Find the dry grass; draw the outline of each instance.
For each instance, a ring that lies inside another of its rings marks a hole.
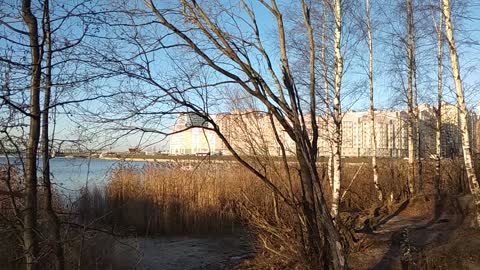
[[[166,168],[161,164],[150,163],[141,168],[135,168],[124,164],[114,169],[110,181],[103,191],[96,188],[85,193],[79,209],[83,220],[100,221],[109,226],[148,235],[157,234],[165,235],[180,234],[215,234],[229,231],[239,226],[247,226],[257,239],[258,257],[272,265],[290,268],[300,267],[302,260],[301,247],[295,227],[298,223],[295,210],[278,200],[278,216],[274,212],[274,197],[271,191],[252,174],[236,163],[193,163],[193,170],[183,170],[184,166]],[[343,211],[352,212],[368,211],[379,206],[372,180],[372,172],[369,162],[365,159],[364,164],[344,162],[342,192],[346,191],[341,207]],[[380,175],[380,183],[386,197],[395,204],[407,197],[407,183],[408,163],[402,160],[381,159],[378,163]],[[457,194],[465,191],[461,162],[453,160],[445,160],[442,187],[446,193]],[[267,168],[266,172],[280,189],[287,194],[288,184],[283,170],[273,166]],[[434,163],[426,160],[423,164],[423,179],[426,193],[433,192]],[[319,175],[323,175],[322,184],[328,205],[330,203],[331,189],[326,178],[325,166],[319,165]],[[298,199],[300,195],[297,174],[292,173],[294,194]]]
[[[91,231],[90,228],[119,232],[132,232],[145,235],[206,234],[227,233],[241,226],[246,226],[256,235],[258,259],[268,261],[267,265],[292,268],[301,266],[301,244],[296,241],[295,228],[298,222],[295,210],[278,200],[278,216],[273,212],[275,195],[252,174],[235,162],[218,163],[192,162],[194,170],[185,170],[185,165],[167,169],[162,163],[150,163],[141,168],[137,168],[124,164],[114,169],[107,187],[84,189],[76,206],[77,218],[62,216],[64,221],[87,225],[85,230],[79,227],[64,226],[65,251],[69,269],[106,269],[112,262],[113,238],[102,233]],[[344,162],[342,190],[346,192],[340,208],[344,211],[364,211],[378,206],[370,164],[365,159],[364,164]],[[5,194],[0,194],[0,208],[1,218],[0,236],[3,243],[9,242],[9,249],[0,249],[0,260],[6,269],[16,269],[22,261],[20,244],[18,236],[13,228],[6,226],[14,222],[11,204]],[[378,163],[380,175],[379,181],[387,198],[393,198],[394,204],[406,197],[408,164],[402,160],[381,159]],[[445,160],[443,165],[442,186],[443,191],[450,194],[465,193],[467,189],[461,160]],[[284,170],[271,166],[266,171],[281,191],[287,193],[288,185]],[[432,192],[433,188],[434,163],[426,160],[423,167],[425,192]],[[322,182],[327,203],[330,204],[331,193],[328,181],[324,178]],[[294,196],[300,196],[297,173],[292,173]],[[46,263],[50,255],[47,246],[42,248]],[[326,176],[325,166],[319,165],[319,175]],[[14,189],[18,189],[20,180],[15,178]],[[21,204],[21,197],[17,197],[18,203]],[[56,206],[61,210],[61,201]]]
[[[272,211],[274,199],[273,193],[251,173],[236,163],[193,163],[192,170],[185,170],[185,164],[168,169],[161,163],[149,163],[142,168],[136,168],[123,163],[113,170],[110,181],[103,190],[96,187],[83,191],[78,206],[81,221],[101,221],[109,225],[145,234],[169,234],[214,233],[229,231],[241,222],[248,222],[252,215],[263,217],[267,223],[279,221]],[[378,206],[370,164],[366,163],[352,163],[344,162],[342,190],[345,194],[341,206],[344,211],[365,210]],[[385,195],[389,200],[393,198],[393,204],[402,200],[407,196],[407,182],[408,164],[402,160],[381,159],[378,163],[380,175],[379,180]],[[444,161],[444,174],[442,178],[443,191],[450,194],[466,193],[461,161]],[[423,166],[424,189],[427,194],[433,192],[434,163],[426,160]],[[272,167],[268,173],[274,178],[279,189],[287,194],[288,186],[284,171]],[[331,199],[331,190],[326,178],[321,181],[328,204]],[[294,214],[289,212],[287,207],[279,202],[279,211],[283,219]],[[299,195],[298,175],[292,173],[295,195]],[[319,175],[326,177],[325,166],[319,166]]]
[[[114,169],[110,181],[102,192],[96,188],[84,194],[79,206],[82,219],[89,220],[105,217],[101,219],[108,224],[145,234],[157,234],[168,235],[177,234],[216,233],[230,231],[239,224],[238,204],[243,194],[253,195],[258,192],[257,198],[260,199],[265,189],[248,173],[234,165],[226,167],[213,164],[199,167],[194,170],[183,170],[179,167],[167,170],[162,164],[146,164],[141,170],[124,164]]]
[[[23,257],[20,219],[15,214],[14,208],[12,206],[12,198],[18,209],[22,209],[23,200],[22,193],[22,179],[21,175],[16,168],[11,167],[9,177],[7,174],[7,170],[6,166],[0,166],[0,210],[0,249],[0,269],[22,269],[25,267]],[[110,235],[85,229],[79,226],[70,226],[76,222],[73,215],[60,215],[59,217],[64,224],[62,227],[62,238],[65,254],[65,258],[66,262],[65,269],[89,270],[90,269],[111,269],[113,254],[114,238]],[[45,212],[42,206],[43,191],[39,187],[38,200],[38,227],[39,253],[38,264],[40,269],[53,269],[53,254],[44,233],[48,225],[46,222]],[[58,194],[54,193],[54,206],[57,212],[62,213],[70,212],[73,209],[66,209]],[[9,191],[8,185],[10,185],[13,192]]]

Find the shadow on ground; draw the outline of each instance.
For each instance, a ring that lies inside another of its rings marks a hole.
[[[235,233],[234,235],[230,235],[206,237],[173,237],[151,238],[130,238],[121,240],[116,246],[115,269],[169,270],[219,270],[230,269],[243,260],[253,256],[253,250],[251,244],[251,240],[246,233]]]
[[[350,255],[350,266],[354,269],[372,269],[376,270],[387,269],[452,269],[451,263],[457,260],[460,262],[471,261],[464,264],[456,264],[454,269],[478,269],[479,255],[466,258],[461,258],[463,254],[475,253],[480,247],[480,233],[466,234],[470,226],[466,221],[469,214],[467,208],[459,202],[459,198],[441,198],[437,204],[433,196],[422,195],[411,199],[398,206],[398,210],[388,217],[371,233],[360,235],[369,243],[367,248]],[[454,258],[448,254],[448,250],[452,249],[452,245],[468,242],[473,245],[462,245],[464,252],[458,253],[459,258]],[[445,261],[435,259],[444,255]],[[461,239],[465,235],[471,235],[466,239]]]

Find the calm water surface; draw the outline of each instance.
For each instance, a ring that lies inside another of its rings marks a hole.
[[[87,185],[90,187],[97,186],[103,186],[108,180],[112,169],[121,164],[129,163],[129,165],[141,168],[147,163],[144,161],[124,161],[112,160],[94,159],[72,158],[60,158],[52,158],[50,162],[51,170],[52,182],[56,187],[58,191],[65,195],[72,195],[77,193],[83,187]],[[19,158],[10,157],[10,162],[20,166]],[[0,157],[0,164],[6,164],[7,162],[6,157]]]

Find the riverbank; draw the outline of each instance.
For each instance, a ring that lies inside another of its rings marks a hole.
[[[109,160],[116,161],[150,162],[205,162],[214,163],[237,162],[237,161],[232,155],[218,156],[206,156],[184,155],[155,155],[119,154],[99,155],[95,154],[93,155],[76,155],[58,156],[53,159],[72,159],[76,158],[81,159]],[[353,164],[370,163],[372,158],[366,157],[343,157],[341,160],[347,164]],[[397,158],[377,158],[377,160],[382,160],[390,162],[401,162],[405,159]],[[328,157],[319,157],[317,161],[318,164],[328,162]],[[269,157],[270,160],[279,162],[283,162],[283,159],[279,157]],[[292,157],[287,157],[289,163],[297,161]],[[255,157],[244,156],[243,158],[247,160],[250,159],[255,159]]]

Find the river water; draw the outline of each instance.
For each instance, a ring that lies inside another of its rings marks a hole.
[[[50,160],[52,182],[55,186],[56,190],[62,194],[69,196],[67,197],[75,196],[81,188],[86,186],[90,187],[98,186],[100,187],[105,185],[109,178],[111,172],[116,166],[127,163],[132,166],[140,168],[147,163],[144,161],[127,161],[111,160],[97,159],[75,158],[68,158],[58,157]],[[21,167],[21,163],[19,159],[14,157],[10,157],[10,163]],[[0,164],[6,164],[8,160],[4,157],[0,157]],[[41,166],[38,167],[41,171]]]

